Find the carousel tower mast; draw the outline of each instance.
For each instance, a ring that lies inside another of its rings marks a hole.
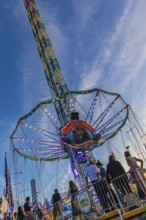
[[[10,210],[13,209],[14,205],[13,200],[13,196],[11,182],[9,171],[8,167],[7,154],[5,151],[5,182],[6,186],[5,191],[5,196],[7,197],[8,201],[8,203]]]
[[[41,58],[44,70],[50,90],[52,97],[52,98],[56,99],[55,98],[60,96],[69,91],[68,90],[68,89],[56,58],[49,39],[47,35],[46,31],[35,3],[34,0],[24,0],[24,1],[28,16],[36,42],[40,57]],[[69,100],[66,99],[68,98],[64,98],[54,103],[59,121],[60,121],[61,125],[65,125],[66,123],[70,121],[70,104]]]
[[[47,35],[46,31],[39,13],[34,0],[24,0],[24,1],[28,16],[32,29],[36,42],[40,57],[41,58],[44,70],[50,90],[53,99],[55,100],[56,98],[61,96],[69,92],[68,88],[66,84],[62,73],[59,66],[49,39]],[[71,117],[71,112],[76,112],[71,99],[70,100],[70,96],[65,96],[65,97],[61,99],[57,99],[54,103],[57,115],[61,125],[62,127],[72,120]],[[73,158],[72,160],[70,156],[72,167],[72,171],[77,170],[78,170],[79,174],[80,167],[79,164],[76,164]],[[79,182],[83,182],[81,175],[78,175]]]

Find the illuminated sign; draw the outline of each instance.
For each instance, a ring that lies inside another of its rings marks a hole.
[[[92,145],[97,145],[98,143],[99,138],[100,140],[100,136],[99,134],[95,134],[95,129],[89,124],[86,121],[82,120],[74,120],[67,124],[61,131],[63,135],[64,135],[62,139],[63,141],[64,142],[71,145],[72,147],[77,148],[87,148],[91,146]]]
[[[81,120],[77,121],[73,121],[69,123],[63,128],[62,128],[61,132],[64,134],[65,134],[69,133],[72,128],[77,125],[79,125],[83,126],[87,128],[93,133],[95,131],[93,127],[85,121]]]

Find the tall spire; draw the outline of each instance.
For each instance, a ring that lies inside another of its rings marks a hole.
[[[62,74],[58,63],[53,50],[49,39],[45,30],[45,28],[41,19],[40,15],[38,11],[35,3],[34,0],[24,0],[25,5],[31,25],[38,49],[40,57],[42,61],[43,66],[52,97],[53,98],[55,98],[69,91],[68,90],[68,89]],[[55,106],[59,121],[63,124],[67,123],[70,119],[70,113],[69,100],[68,102],[65,98],[55,102]]]
[[[14,206],[13,199],[12,189],[10,177],[8,166],[7,158],[7,154],[5,151],[5,187],[6,185],[5,194],[6,198],[7,196],[8,202],[8,203],[10,210],[12,210]]]

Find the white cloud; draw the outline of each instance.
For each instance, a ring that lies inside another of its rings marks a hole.
[[[73,3],[76,14],[78,22],[78,28],[83,31],[85,29],[88,22],[91,19],[95,12],[97,12],[99,7],[99,1],[95,0],[89,0],[87,1],[81,0],[79,1],[73,1]]]
[[[95,65],[95,62],[94,64],[90,71],[89,70],[88,68],[85,70],[81,77],[81,79],[80,83],[79,90],[84,90],[97,87],[97,82],[101,79],[103,72],[103,70],[99,68],[97,68],[99,67]]]
[[[140,1],[140,2],[136,4],[132,4],[131,0],[131,5],[128,7],[129,9],[127,14],[127,8],[125,9],[124,18],[123,16],[116,30],[118,30],[117,33],[120,33],[120,35],[116,35],[116,46],[120,45],[119,46],[119,50],[115,49],[115,54],[113,53],[112,52],[111,63],[112,61],[111,70],[116,77],[121,76],[119,75],[123,74],[123,82],[122,82],[120,90],[122,91],[127,90],[128,86],[132,83],[133,79],[139,75],[140,75],[140,71],[142,67],[145,63],[146,57],[146,53],[144,45],[146,41],[146,24],[143,22],[146,18],[145,11],[144,9],[145,3],[144,1]],[[111,49],[112,51],[113,49],[111,46],[113,43],[109,45]],[[119,89],[119,84],[118,87]]]
[[[142,75],[141,70],[144,67],[146,59],[146,51],[145,47],[146,39],[146,23],[144,22],[146,19],[146,14],[145,12],[146,2],[142,0],[138,2],[136,1],[127,1],[122,15],[119,19],[116,24],[114,33],[105,40],[106,46],[103,45],[102,50],[97,54],[93,60],[93,63],[89,65],[90,69],[87,64],[83,64],[84,67],[81,76],[80,89],[82,85],[85,88],[93,87],[96,85],[101,85],[106,89],[114,90],[123,94],[127,92],[135,79],[141,80],[140,76]],[[88,72],[89,78],[87,75]]]

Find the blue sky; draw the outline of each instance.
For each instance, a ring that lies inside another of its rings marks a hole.
[[[145,72],[146,66],[146,0],[144,0],[80,0],[60,1],[56,0],[36,0],[37,5],[44,23],[63,74],[70,90],[77,90],[97,87],[102,89],[116,92],[121,94],[128,104],[129,103],[141,118],[145,122],[146,114],[146,88],[145,84],[146,76]],[[4,167],[4,151],[10,151],[9,137],[13,130],[17,121],[20,117],[28,112],[39,102],[50,98],[50,94],[36,46],[29,22],[27,16],[23,1],[13,0],[6,1],[1,0],[0,9],[0,71],[1,75],[0,86],[0,99],[1,103],[0,120],[0,129],[1,133],[0,140],[0,149],[1,153],[0,168],[0,191],[1,195],[4,185],[3,179]]]

